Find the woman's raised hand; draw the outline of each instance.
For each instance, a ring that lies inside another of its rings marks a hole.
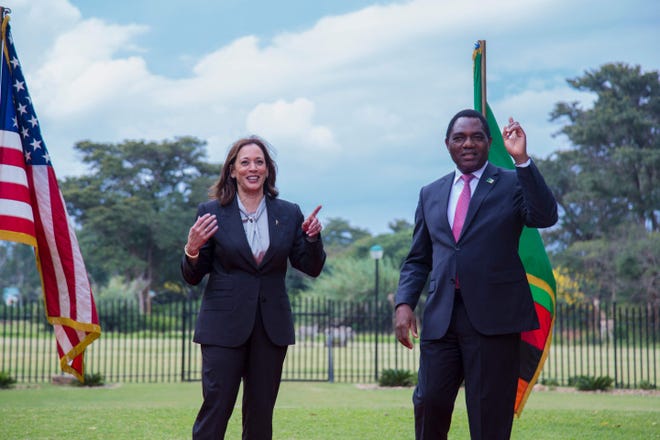
[[[322,226],[320,222],[316,216],[322,207],[323,206],[319,205],[314,210],[304,221],[302,224],[302,230],[306,233],[309,238],[314,237],[318,235],[322,230]]]

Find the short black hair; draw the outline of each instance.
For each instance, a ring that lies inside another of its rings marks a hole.
[[[489,126],[487,120],[482,113],[472,109],[465,109],[458,112],[449,122],[446,134],[446,139],[448,139],[456,121],[461,117],[476,118],[480,120],[484,131],[488,138],[492,138]]]

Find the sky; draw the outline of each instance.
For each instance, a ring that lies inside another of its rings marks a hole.
[[[556,135],[566,121],[549,121],[555,103],[579,101],[584,109],[592,105],[595,95],[572,89],[566,82],[613,61],[641,66],[643,71],[660,70],[660,2],[653,0],[604,1],[600,0],[422,0],[400,1],[346,0],[189,0],[181,3],[168,0],[105,1],[101,0],[5,0],[1,5],[10,8],[12,34],[45,141],[59,179],[89,172],[74,149],[78,141],[120,143],[126,140],[160,141],[190,135],[206,141],[209,161],[222,162],[232,142],[255,133],[272,144],[278,168],[277,183],[281,198],[298,203],[306,215],[321,203],[320,221],[341,218],[374,234],[387,233],[391,222],[402,219],[412,223],[420,188],[455,169],[443,142],[448,121],[457,111],[473,107],[472,51],[476,40],[487,40],[488,101],[501,127],[513,115],[527,132],[529,153],[541,158],[572,147],[565,136]]]

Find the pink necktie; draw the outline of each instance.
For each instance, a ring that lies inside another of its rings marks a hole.
[[[456,242],[460,236],[464,223],[468,209],[471,195],[470,186],[470,181],[474,176],[471,174],[463,174],[461,177],[464,183],[463,189],[459,196],[455,212],[452,230]]]

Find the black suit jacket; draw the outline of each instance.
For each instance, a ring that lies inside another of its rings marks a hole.
[[[199,205],[197,215],[211,213],[217,216],[219,229],[200,250],[199,259],[192,265],[184,255],[181,265],[182,275],[189,284],[197,285],[207,273],[209,278],[203,295],[194,335],[196,343],[232,347],[245,343],[253,328],[256,311],[259,302],[265,330],[272,342],[281,346],[293,344],[295,340],[291,307],[285,285],[287,261],[294,267],[311,276],[319,276],[326,258],[320,235],[317,241],[311,242],[306,239],[301,228],[304,217],[298,205],[280,199],[266,197],[270,245],[260,264],[256,263],[248,243],[240,215],[236,198],[227,206],[223,206],[215,199]]]
[[[515,333],[538,328],[533,301],[523,265],[518,254],[519,239],[523,226],[542,228],[552,226],[557,220],[557,205],[555,199],[535,165],[531,163],[528,167],[507,170],[488,164],[471,199],[461,236],[455,241],[446,215],[454,172],[422,188],[415,217],[415,225],[411,249],[403,265],[395,301],[396,305],[407,303],[414,309],[429,275],[429,291],[424,310],[421,339],[439,339],[446,333],[452,314],[454,301],[455,275],[459,276],[461,293],[469,319],[478,332],[488,335]]]

